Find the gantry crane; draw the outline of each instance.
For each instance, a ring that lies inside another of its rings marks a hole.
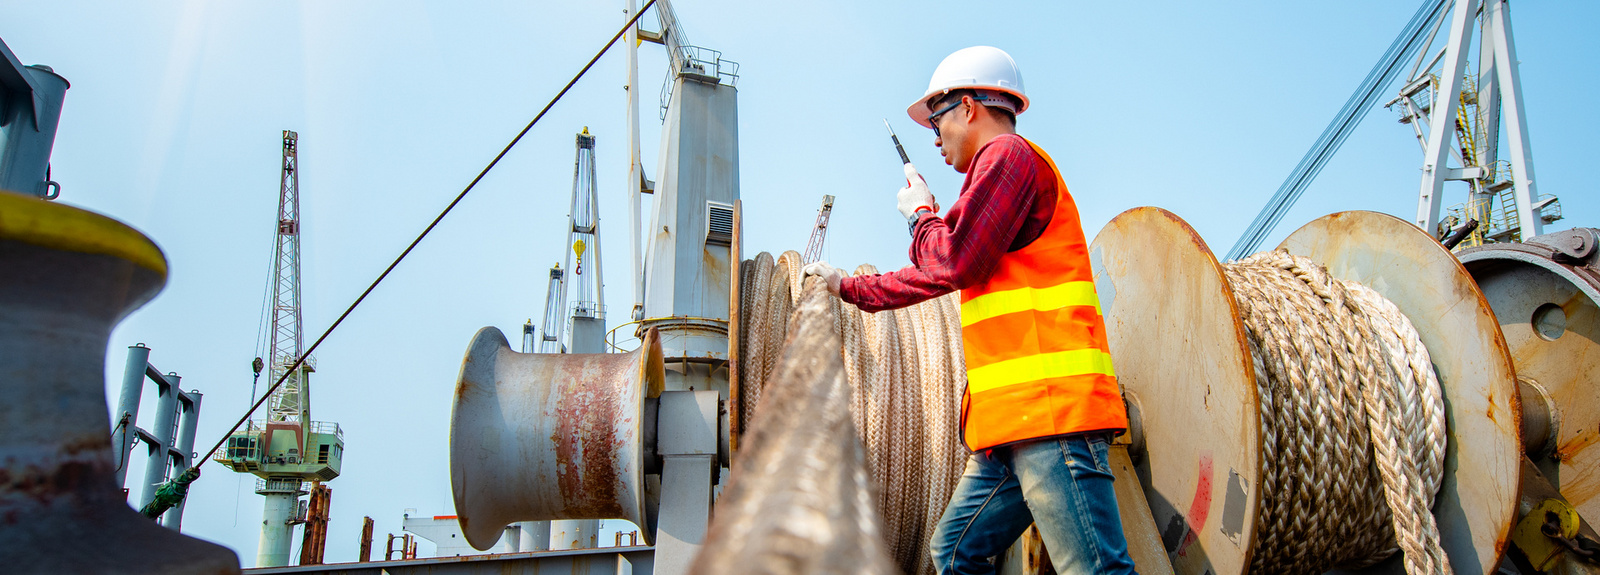
[[[1410,125],[1425,155],[1416,224],[1441,238],[1474,220],[1478,223],[1459,245],[1464,248],[1488,242],[1518,241],[1544,233],[1542,226],[1562,218],[1559,201],[1551,194],[1538,194],[1508,3],[1504,0],[1457,0],[1449,12],[1441,12],[1433,27],[1447,34],[1438,52],[1429,52],[1434,38],[1430,35],[1398,96],[1386,106],[1399,109],[1402,123]],[[1446,217],[1440,221],[1443,183],[1454,180],[1469,184],[1468,201],[1450,208]],[[1477,73],[1469,63],[1469,50],[1475,30],[1479,40]]]
[[[214,458],[235,471],[257,475],[256,492],[266,498],[256,563],[258,567],[287,566],[294,526],[306,521],[302,496],[315,492],[325,514],[328,489],[320,484],[339,476],[344,444],[338,423],[311,421],[309,374],[315,371],[309,359],[283,377],[304,351],[301,305],[299,186],[297,160],[297,132],[285,130],[283,134],[283,159],[273,267],[269,331],[269,371],[272,381],[284,380],[268,399],[266,420],[251,421],[245,429],[231,434],[224,449]],[[319,541],[324,534],[307,532],[307,541]],[[326,523],[312,522],[325,528]]]

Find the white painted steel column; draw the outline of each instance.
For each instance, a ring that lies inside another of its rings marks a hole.
[[[625,33],[628,75],[625,88],[627,92],[628,150],[629,171],[627,185],[629,217],[629,233],[632,268],[633,307],[630,319],[643,319],[644,275],[640,241],[641,198],[643,177],[640,156],[639,98],[637,93],[638,81],[638,26],[636,22]],[[632,19],[636,12],[636,0],[626,0],[625,19]]]
[[[298,508],[298,497],[294,492],[264,494],[265,500],[262,529],[258,544],[258,553],[255,567],[279,567],[288,565],[293,532],[293,526],[288,522]]]
[[[191,390],[187,392],[180,392],[179,401],[181,414],[178,434],[173,447],[174,451],[173,468],[170,475],[175,478],[190,468],[203,462],[194,461],[194,441],[196,433],[198,416],[203,396],[200,392]],[[181,532],[182,519],[187,500],[186,496],[161,517],[161,524],[175,531]]]
[[[1467,54],[1470,47],[1472,26],[1478,7],[1478,0],[1456,0],[1451,20],[1451,30],[1441,70],[1441,76],[1430,111],[1429,134],[1424,160],[1416,224],[1429,234],[1435,235],[1440,212],[1442,187],[1448,176],[1446,160],[1451,149],[1456,124],[1454,120],[1457,108]]]
[[[654,571],[655,575],[688,575],[690,566],[705,539],[711,515],[718,461],[718,441],[719,393],[714,391],[666,391],[661,394],[658,421],[658,452],[663,460]]]
[[[1529,238],[1542,234],[1542,220],[1531,208],[1537,197],[1531,148],[1528,132],[1509,12],[1505,0],[1490,0],[1487,16],[1490,21],[1489,29],[1494,38],[1494,57],[1500,83],[1501,104],[1506,130],[1508,148],[1514,179],[1514,193],[1518,218],[1523,238]]]
[[[520,552],[544,551],[549,549],[551,525],[549,521],[527,521],[514,524],[520,528],[518,547]]]
[[[177,396],[180,391],[180,377],[174,373],[164,375],[165,385],[158,384],[157,412],[155,425],[151,432],[161,445],[150,446],[142,489],[140,504],[141,508],[151,503],[157,490],[169,478],[168,473],[172,463],[170,451],[174,444],[179,406]]]
[[[1483,141],[1478,143],[1478,157],[1473,160],[1478,165],[1488,169],[1498,156],[1497,152],[1500,120],[1499,104],[1501,101],[1498,78],[1498,70],[1495,64],[1495,45],[1498,41],[1493,35],[1490,24],[1493,22],[1485,16],[1485,25],[1480,28],[1484,31],[1480,38],[1479,68],[1477,72],[1478,114],[1477,122],[1484,134]],[[1485,7],[1486,15],[1493,7]]]
[[[599,520],[556,520],[548,523],[549,539],[548,550],[568,550],[597,548],[598,544]]]
[[[139,344],[134,346],[130,346],[116,412],[112,413],[112,426],[115,430],[112,437],[116,467],[115,476],[117,485],[126,487],[127,462],[130,457],[141,397],[142,388],[145,380],[150,349]],[[125,415],[128,420],[118,427]]]

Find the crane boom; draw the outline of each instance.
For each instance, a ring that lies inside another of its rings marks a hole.
[[[834,199],[833,195],[824,195],[822,204],[807,247],[802,259],[803,263],[810,263],[820,260]]]
[[[596,323],[603,324],[604,303],[602,290],[596,166],[594,153],[595,137],[585,128],[575,139],[576,148],[573,185],[565,246],[566,266],[558,265],[551,269],[539,348],[540,353],[594,352],[599,343],[592,340],[591,329],[585,329]],[[575,332],[569,336],[565,333],[568,301]]]
[[[296,132],[284,129],[282,164],[274,262],[269,348],[272,381],[276,381],[303,353],[300,263],[300,222]],[[268,403],[268,422],[309,422],[309,408],[302,373],[293,373],[273,394]]]

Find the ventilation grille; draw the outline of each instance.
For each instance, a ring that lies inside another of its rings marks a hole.
[[[733,230],[733,206],[719,202],[707,201],[707,226],[705,243],[709,245],[719,245],[728,246],[732,244]]]

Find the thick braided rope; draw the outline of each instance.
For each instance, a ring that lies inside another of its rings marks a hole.
[[[848,385],[853,391],[851,420],[866,449],[867,463],[879,485],[877,507],[885,521],[884,537],[892,558],[906,573],[933,574],[927,551],[929,538],[952,493],[968,454],[958,435],[959,409],[965,377],[956,294],[952,294],[892,312],[868,313],[834,299],[834,327],[839,331]],[[775,258],[764,252],[744,262],[740,313],[742,333],[749,334],[741,345],[740,414],[753,414],[765,383],[771,381],[803,277],[798,253],[790,251]],[[855,274],[878,273],[871,265],[857,267]]]
[[[1445,442],[1444,408],[1439,383],[1412,324],[1391,302],[1362,285],[1333,278],[1316,262],[1281,251],[1259,253],[1223,267],[1235,292],[1248,336],[1260,396],[1263,461],[1258,541],[1250,569],[1258,573],[1320,573],[1334,567],[1350,568],[1373,564],[1401,549],[1408,574],[1450,573],[1431,508],[1442,477]]]

